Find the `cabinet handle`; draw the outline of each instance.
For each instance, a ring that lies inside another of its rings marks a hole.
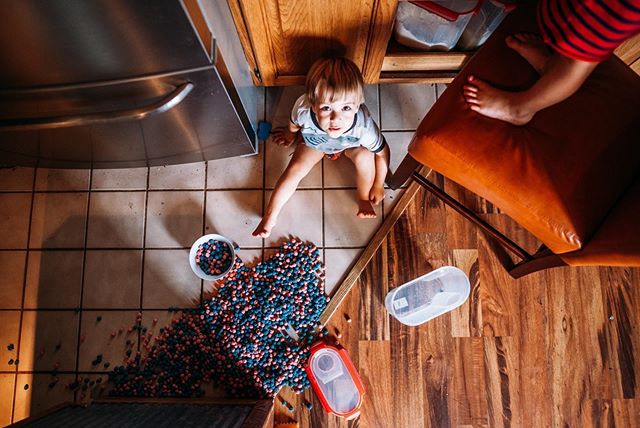
[[[103,123],[110,123],[128,120],[135,120],[167,111],[174,107],[186,98],[193,88],[194,84],[190,82],[185,82],[160,100],[138,108],[118,110],[98,113],[94,113],[75,115],[34,118],[24,118],[5,120],[0,120],[0,131],[20,131],[48,129],[75,126],[79,126]]]

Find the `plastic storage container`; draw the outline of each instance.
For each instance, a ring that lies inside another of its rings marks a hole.
[[[498,26],[507,15],[510,12],[515,9],[516,5],[513,1],[489,0],[485,0],[478,12],[471,18],[463,32],[458,43],[459,47],[466,50],[474,49],[482,45]]]
[[[402,44],[420,50],[447,51],[454,47],[467,24],[479,7],[479,0],[440,0],[438,1],[400,1],[398,5],[394,28],[394,34],[397,41]]]
[[[385,303],[387,311],[405,325],[416,326],[456,308],[466,301],[470,292],[470,284],[467,276],[462,270],[451,266],[444,266],[391,290],[386,296]]]
[[[314,345],[311,349],[311,354],[306,369],[310,382],[325,411],[350,419],[355,417],[359,414],[364,392],[364,387],[358,374],[345,349],[335,347],[321,342]]]

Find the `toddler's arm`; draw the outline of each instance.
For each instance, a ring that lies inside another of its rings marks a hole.
[[[295,140],[297,134],[300,129],[301,128],[294,124],[290,121],[287,128],[277,128],[272,132],[270,137],[273,142],[279,145],[282,145],[286,147],[290,146]]]
[[[390,154],[389,148],[386,143],[383,150],[375,154],[375,179],[370,194],[370,200],[376,205],[384,199],[384,184],[388,170]]]

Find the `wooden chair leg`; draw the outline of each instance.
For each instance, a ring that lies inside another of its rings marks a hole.
[[[508,253],[507,249],[497,240],[488,234],[486,235],[490,250],[504,268],[512,278],[517,279],[532,273],[555,267],[563,266],[567,265],[560,257],[549,250],[546,246],[542,246],[528,259],[522,260],[518,262],[514,262],[512,258]]]
[[[391,189],[395,190],[401,187],[412,175],[415,171],[419,169],[422,165],[417,161],[409,154],[407,154],[395,172],[392,176],[390,180],[388,180],[387,184]]]
[[[567,263],[562,260],[558,255],[551,252],[551,250],[544,248],[543,250],[536,252],[531,260],[524,260],[516,264],[510,269],[508,271],[510,275],[515,279],[539,271],[555,267],[567,266]]]

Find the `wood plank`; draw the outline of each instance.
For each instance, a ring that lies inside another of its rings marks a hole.
[[[603,386],[607,389],[608,377],[603,374],[605,357],[599,348],[598,331],[606,321],[602,310],[603,304],[597,268],[562,268],[553,273],[562,280],[563,286],[547,287],[548,301],[554,302],[554,310],[550,312],[547,326],[548,344],[550,390],[553,402],[552,423],[562,425],[590,410],[590,400],[601,398]],[[580,423],[578,418],[574,423]],[[581,358],[572,358],[579,355]]]
[[[490,238],[478,229],[477,234],[480,276],[480,296],[482,316],[482,336],[511,336],[517,322],[517,309],[519,305],[518,286],[505,269],[500,260],[492,254],[499,246]],[[505,230],[500,218],[501,214],[490,214],[482,217],[487,221],[492,220],[491,224],[501,230]],[[514,237],[515,227],[507,228],[507,236]]]
[[[391,326],[391,334],[393,342],[391,349],[391,377],[393,381],[393,387],[389,392],[390,400],[398,405],[393,406],[392,420],[394,428],[419,428],[429,426],[425,424],[423,386],[424,388],[422,357],[420,346],[421,340],[419,333],[419,329],[406,326],[393,319]]]
[[[479,267],[478,260],[478,251],[474,249],[453,249],[450,264],[459,268],[465,272],[469,279],[471,289],[469,297],[460,307],[451,312],[451,337],[477,337],[481,336],[482,316],[480,294]]]
[[[603,360],[603,375],[609,379],[610,391],[601,391],[599,398],[621,398],[628,399],[635,398],[640,384],[640,374],[635,368],[640,361],[639,356],[633,352],[640,346],[638,335],[633,334],[633,329],[639,325],[640,319],[637,308],[633,306],[633,302],[637,302],[640,296],[637,287],[632,282],[632,269],[611,268],[601,268],[599,273],[602,285],[604,321],[598,332],[598,338]]]
[[[448,84],[452,82],[458,72],[434,71],[425,71],[423,72],[381,72],[377,83],[382,84],[414,83],[429,84],[436,84],[440,83],[444,84]]]
[[[549,366],[547,326],[549,317],[547,312],[556,308],[557,302],[548,300],[547,287],[562,286],[562,279],[556,275],[552,279],[553,272],[543,272],[521,278],[513,283],[503,284],[503,287],[517,288],[519,297],[518,309],[516,316],[516,326],[512,329],[513,340],[510,346],[515,347],[519,375],[518,389],[514,389],[520,400],[513,405],[513,426],[546,426],[550,424],[553,404],[551,397],[551,382]],[[526,397],[536,397],[534,401]]]
[[[385,311],[384,301],[389,289],[387,261],[387,248],[386,241],[383,241],[379,249],[363,271],[356,285],[356,289],[359,290],[360,299],[358,307],[359,340],[389,340],[390,336],[389,323],[389,316],[378,316]],[[334,316],[332,320],[340,319],[345,317]]]
[[[453,394],[453,367],[452,360],[453,340],[448,333],[451,331],[450,320],[447,316],[441,316],[419,327],[420,345],[423,371],[424,425],[428,427],[441,427],[458,426],[457,421],[452,418],[450,398]]]
[[[640,59],[639,59],[630,64],[630,67],[635,73],[640,75]]]
[[[389,399],[390,391],[393,391],[396,380],[391,376],[392,370],[391,349],[389,341],[360,341],[359,348],[360,360],[359,373],[366,389],[363,406],[363,410],[360,420],[363,427],[378,428],[387,428],[393,419],[394,407],[401,407]]]
[[[631,64],[640,59],[640,34],[635,35],[635,36],[628,39],[621,44],[615,49],[614,54],[627,64]]]
[[[469,60],[473,54],[468,52],[387,52],[381,67],[381,71],[386,72],[413,71],[449,71],[451,72],[460,70]]]
[[[521,395],[522,391],[519,387],[519,372],[517,339],[510,337],[484,337],[483,342],[485,366],[486,395],[488,410],[489,426],[494,427],[527,426],[544,426],[542,425],[523,425],[517,418],[517,411],[520,407],[522,399]]]
[[[446,217],[445,204],[433,193],[423,189],[414,198],[415,202],[408,208],[407,215],[412,218],[418,220],[415,227],[422,233],[446,233]],[[438,186],[442,186],[444,182],[444,177],[434,171],[430,175],[429,180]]]
[[[456,425],[489,426],[489,418],[485,388],[484,342],[482,338],[454,338],[451,358],[453,366],[452,376],[453,393],[449,398],[452,419]]]
[[[477,226],[465,218],[450,207],[446,207],[446,223],[448,243],[449,248],[454,249],[472,249],[478,247],[477,236]],[[441,178],[441,188],[452,197],[471,210],[478,214],[483,212],[481,198],[452,181],[443,177]]]

